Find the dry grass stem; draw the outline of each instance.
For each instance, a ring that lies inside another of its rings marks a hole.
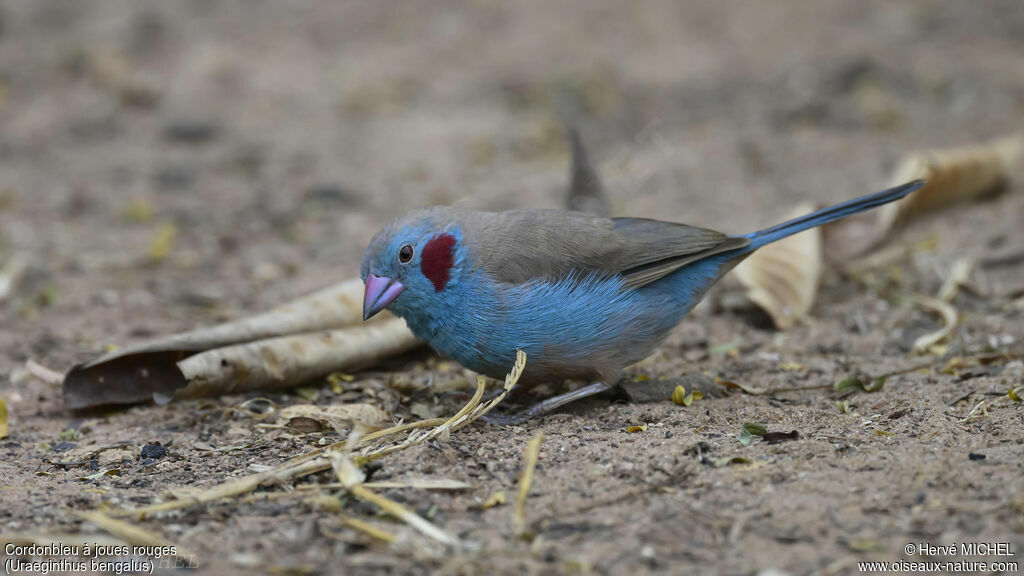
[[[513,511],[512,525],[515,535],[522,535],[526,530],[525,504],[533,479],[539,455],[540,447],[544,438],[543,432],[538,432],[528,443],[523,456],[523,468],[520,476],[517,496]]]

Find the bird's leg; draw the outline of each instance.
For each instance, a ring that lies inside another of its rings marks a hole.
[[[498,415],[486,414],[482,419],[489,423],[499,425],[518,425],[536,417],[553,411],[567,404],[611,389],[615,385],[604,382],[595,382],[572,391],[552,397],[535,404],[524,410],[510,415]]]

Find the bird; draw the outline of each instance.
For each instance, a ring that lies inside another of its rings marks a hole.
[[[437,351],[475,372],[500,379],[509,371],[521,349],[528,359],[517,387],[569,380],[589,382],[581,388],[545,400],[498,423],[519,423],[615,386],[626,367],[648,357],[719,279],[756,250],[785,237],[904,198],[925,184],[918,180],[851,200],[749,234],[733,235],[681,223],[636,217],[607,217],[569,210],[519,209],[494,212],[478,211],[457,205],[417,208],[389,222],[373,236],[361,260],[360,273],[364,283],[363,320],[367,320],[385,309],[404,319],[411,331]]]

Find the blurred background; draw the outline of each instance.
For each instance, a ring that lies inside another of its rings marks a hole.
[[[166,314],[188,326],[211,309],[264,306],[356,273],[360,253],[377,226],[411,207],[473,198],[484,208],[559,206],[566,183],[568,156],[559,118],[576,121],[620,213],[674,219],[739,233],[773,222],[798,200],[832,201],[872,191],[884,183],[887,167],[907,150],[965,143],[1005,134],[1024,113],[1024,12],[1018,2],[638,2],[506,3],[493,1],[410,3],[353,2],[55,1],[24,0],[0,3],[0,245],[6,253],[26,253],[32,262],[18,314],[41,303],[70,315],[97,305],[111,310],[97,319],[111,337],[126,330],[167,332]],[[102,336],[63,331],[57,338]]]

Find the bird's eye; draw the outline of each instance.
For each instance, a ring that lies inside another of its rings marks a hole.
[[[412,259],[414,251],[411,245],[406,244],[400,248],[398,255],[399,261],[404,264],[410,262]]]

